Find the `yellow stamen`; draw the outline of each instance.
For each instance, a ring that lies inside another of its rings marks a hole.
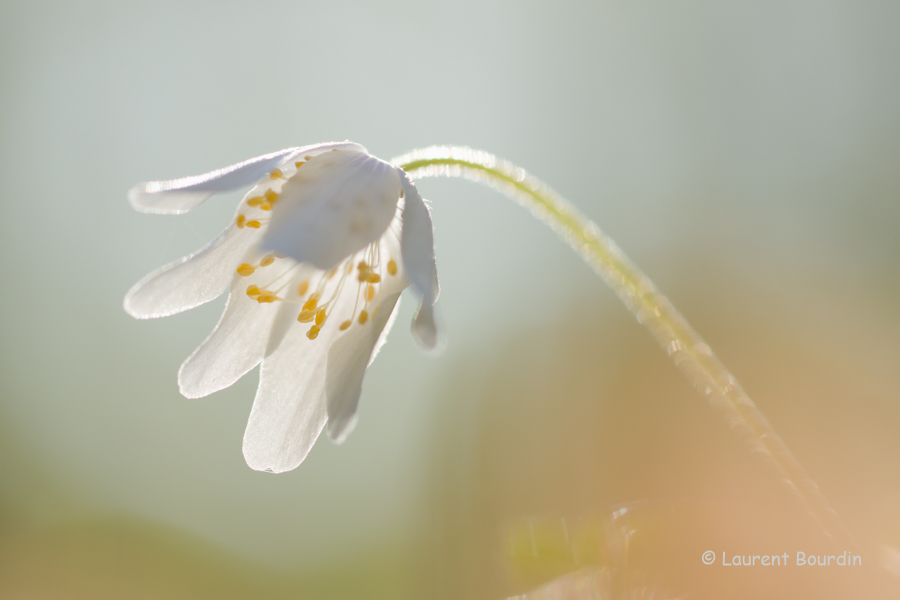
[[[352,323],[350,320],[346,320],[340,325],[339,330],[344,331],[350,327]]]
[[[315,319],[316,313],[315,311],[307,310],[303,310],[298,316],[297,320],[302,323],[307,323],[312,321]]]
[[[315,340],[318,335],[320,330],[319,326],[313,325],[307,333],[307,337],[311,340]]]
[[[270,291],[266,290],[261,292],[261,293],[257,298],[257,303],[271,303],[279,299],[275,294]]]
[[[302,307],[303,310],[308,310],[312,311],[316,308],[319,297],[318,293],[313,293],[307,301]]]
[[[239,214],[236,220],[236,224],[238,228],[243,228],[245,224],[246,220],[246,218],[243,214]]]
[[[276,168],[269,175],[270,179],[275,180],[281,178],[283,178],[283,174],[281,170],[277,168]]]
[[[287,255],[276,252],[273,253],[273,254],[276,258],[283,259],[287,257]]]
[[[367,301],[371,302],[374,298],[375,294],[375,287],[370,284],[369,283],[367,290],[367,296],[366,294]]]
[[[306,164],[302,161],[298,162],[295,162],[295,166],[298,170],[302,165]]]
[[[271,211],[272,209],[272,205],[268,203],[264,203],[259,206],[260,210],[267,211]]]
[[[314,156],[308,155],[304,156],[304,158],[306,161],[310,161],[313,157]]]
[[[368,318],[368,314],[366,310],[362,310],[359,315],[358,320],[361,325],[365,324],[367,322]]]
[[[357,266],[357,268],[361,271],[366,270],[369,268],[367,263],[365,262],[367,261],[360,261]]]
[[[255,285],[251,285],[247,287],[246,293],[250,298],[254,299],[261,294],[261,290]]]
[[[326,319],[326,312],[325,308],[320,308],[315,315],[315,320],[316,326],[321,326]]]
[[[381,280],[380,274],[368,272],[366,277],[366,281],[370,283],[379,283]]]
[[[307,281],[303,281],[303,282],[299,284],[297,291],[300,296],[304,296],[307,292],[309,287],[309,282]]]
[[[260,262],[260,266],[263,267],[267,266],[273,263],[275,259],[274,255],[273,254],[269,254],[265,256],[264,256]]]
[[[236,271],[238,275],[246,277],[254,273],[255,267],[247,263],[242,263],[237,269]]]
[[[393,276],[397,274],[397,265],[394,259],[390,259],[387,266],[388,273]]]
[[[261,227],[261,223],[257,220],[252,220],[245,223],[246,227],[249,227],[254,229],[258,229]]]
[[[264,200],[264,198],[260,196],[254,196],[256,197],[252,197],[247,200],[247,205],[251,207],[260,205]]]

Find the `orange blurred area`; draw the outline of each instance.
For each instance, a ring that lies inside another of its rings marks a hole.
[[[434,541],[450,553],[434,563],[445,578],[446,598],[486,598],[525,594],[553,580],[592,566],[595,590],[618,590],[622,597],[761,598],[891,598],[899,591],[894,550],[900,542],[900,480],[897,476],[898,410],[891,402],[897,379],[855,353],[858,348],[880,346],[885,331],[857,329],[862,323],[837,323],[831,332],[809,334],[802,314],[780,314],[742,301],[742,283],[725,281],[729,292],[713,298],[687,289],[688,315],[740,375],[745,386],[838,511],[847,531],[837,540],[828,539],[768,463],[754,455],[687,383],[648,337],[630,320],[615,317],[600,323],[583,304],[566,311],[573,319],[537,326],[493,354],[471,362],[481,367],[453,381],[457,395],[444,399],[445,414],[474,411],[473,432],[462,426],[444,444],[442,456],[454,475],[439,482],[434,505],[448,511]],[[836,558],[825,566],[797,565],[811,555],[858,556],[861,566],[839,566]],[[607,597],[568,595],[552,587],[528,597]],[[776,555],[779,565],[763,566],[761,555]],[[705,551],[714,552],[713,565],[701,561]]]

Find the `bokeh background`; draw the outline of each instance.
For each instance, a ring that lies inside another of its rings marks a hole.
[[[900,6],[895,2],[412,1],[84,2],[4,0],[0,6],[0,276],[0,598],[436,598],[578,598],[577,588],[608,597],[896,597],[900,573],[900,237]],[[196,401],[178,396],[176,368],[215,325],[223,300],[168,319],[134,322],[120,308],[124,292],[144,274],[205,244],[230,220],[238,195],[214,199],[186,217],[159,217],[132,213],[124,194],[136,182],[199,173],[285,147],[343,138],[358,141],[382,159],[433,144],[469,145],[506,157],[551,184],[599,224],[655,281],[730,367],[839,512],[864,567],[704,567],[700,554],[791,554],[830,548],[765,464],[753,457],[592,272],[547,228],[497,193],[463,181],[423,180],[418,187],[432,202],[447,351],[437,360],[419,354],[406,331],[414,302],[402,302],[397,328],[366,377],[357,429],[341,447],[322,439],[297,471],[277,476],[251,471],[239,447],[256,386],[255,371],[230,389]]]

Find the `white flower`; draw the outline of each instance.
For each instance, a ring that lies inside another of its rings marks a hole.
[[[234,222],[206,247],[145,277],[125,295],[124,310],[138,319],[168,316],[210,301],[231,286],[225,310],[215,329],[181,366],[177,378],[182,395],[195,399],[229,386],[261,362],[260,382],[244,437],[243,453],[253,469],[280,472],[298,467],[325,426],[331,439],[341,442],[353,428],[364,373],[388,333],[400,293],[409,284],[423,299],[413,322],[413,334],[424,348],[435,348],[437,340],[433,309],[439,290],[434,257],[432,224],[428,208],[405,172],[368,154],[364,147],[346,141],[287,149],[198,176],[140,184],[128,192],[131,205],[140,212],[174,214],[187,212],[214,194],[256,183],[240,204]]]

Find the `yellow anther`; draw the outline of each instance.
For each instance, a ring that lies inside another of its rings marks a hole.
[[[281,178],[283,178],[283,174],[281,170],[277,168],[276,168],[269,175],[270,179],[275,180]]]
[[[278,198],[279,194],[272,189],[268,189],[263,196],[264,200],[269,202],[273,205]]]
[[[254,273],[255,267],[247,263],[242,263],[237,269],[236,271],[238,275],[246,277]]]
[[[358,270],[363,271],[363,270],[367,270],[369,268],[367,263],[364,261],[360,261],[357,266]]]
[[[328,280],[331,280],[336,274],[339,269],[339,267],[336,267],[330,271],[327,277]]]
[[[307,281],[303,281],[303,282],[299,284],[297,289],[298,293],[300,296],[304,296],[307,292],[309,287],[309,282]]]
[[[271,303],[279,299],[275,294],[268,290],[260,292],[262,293],[257,297],[257,303]]]
[[[307,156],[304,156],[305,161],[308,161],[312,159],[314,157],[310,155],[305,155]]]
[[[237,217],[236,222],[236,226],[239,228],[243,228],[245,224],[246,220],[246,218],[243,214],[239,214]]]
[[[310,340],[314,340],[318,336],[320,329],[317,325],[313,325],[309,330],[306,335]]]
[[[295,166],[298,170],[302,165],[306,164],[302,161],[298,162],[295,162]]]
[[[348,329],[351,325],[352,324],[351,320],[346,320],[339,326],[339,330],[344,331]]]
[[[366,310],[362,310],[359,315],[358,320],[361,325],[366,323],[368,319],[368,314]]]
[[[253,220],[246,222],[245,226],[251,228],[255,229],[259,229],[261,227],[261,223],[257,220]]]
[[[321,308],[316,312],[315,319],[316,326],[320,326],[323,324],[327,317],[325,308]]]
[[[367,301],[371,302],[374,298],[375,294],[375,288],[370,283],[367,288],[367,291],[366,295]]]
[[[298,316],[297,320],[302,323],[306,323],[311,322],[315,319],[316,312],[312,310],[303,310]]]
[[[370,283],[379,283],[381,280],[380,274],[369,272],[366,276],[366,281]]]
[[[314,292],[302,307],[303,310],[314,311],[317,305],[318,300],[320,296]]]
[[[401,188],[400,192],[400,196],[398,197],[403,198],[404,196],[404,192],[402,188]]]
[[[251,285],[247,287],[246,293],[250,298],[254,299],[261,294],[261,290],[255,285]]]
[[[390,259],[387,266],[388,273],[393,276],[397,274],[397,265],[394,259]]]
[[[260,266],[263,267],[267,266],[273,263],[276,257],[272,254],[267,254],[269,255],[264,256],[260,262]]]
[[[264,200],[265,199],[261,196],[256,196],[249,198],[247,201],[247,205],[251,207],[260,205]]]
[[[261,210],[266,211],[271,211],[272,209],[272,205],[268,203],[264,203],[259,206],[260,211]]]

